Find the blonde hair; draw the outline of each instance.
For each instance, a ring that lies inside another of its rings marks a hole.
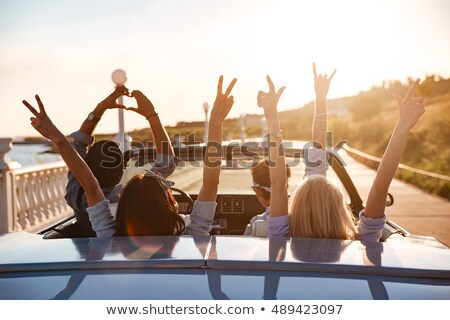
[[[337,185],[327,178],[320,175],[311,175],[304,179],[300,186],[293,193],[290,207],[291,237],[317,238],[340,239],[356,239],[358,237],[352,214],[344,199],[343,193]]]

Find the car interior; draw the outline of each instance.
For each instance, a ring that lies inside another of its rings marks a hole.
[[[252,164],[267,155],[268,150],[257,143],[240,146],[228,145],[223,147],[224,160],[222,166],[222,175],[229,171],[233,171],[239,179],[234,179],[240,185],[223,190],[219,189],[217,197],[217,207],[214,221],[212,225],[211,235],[242,235],[251,218],[265,211],[250,187],[251,181],[243,178],[245,171],[248,177]],[[330,152],[329,171],[338,180],[347,198],[347,202],[354,216],[358,220],[358,215],[364,206],[359,194],[339,157]],[[156,158],[156,150],[152,148],[130,150],[124,153],[124,160],[126,167],[126,171],[133,166],[125,180],[134,175],[139,170],[143,171],[146,164],[150,165]],[[76,220],[74,216],[65,219],[56,224],[38,232],[45,239],[70,238],[78,238],[79,234]],[[199,190],[184,190],[180,188],[172,187],[172,192],[179,205],[179,213],[183,215],[186,225],[190,221],[189,216]],[[201,145],[192,145],[174,148],[175,153],[179,160],[179,166],[183,167],[188,163],[202,163],[205,147]],[[390,237],[400,237],[408,235],[406,231],[391,221],[387,221],[381,241],[384,241]],[[252,236],[267,237],[267,221],[257,221],[252,226]],[[295,164],[299,164],[305,149],[285,148],[286,159],[296,160]],[[389,206],[393,204],[393,197],[389,194],[385,205]],[[111,204],[111,210],[114,214],[117,209],[117,204]]]

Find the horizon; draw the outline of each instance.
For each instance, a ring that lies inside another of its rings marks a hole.
[[[38,135],[29,124],[30,113],[20,103],[24,99],[34,103],[34,94],[39,93],[50,116],[65,135],[77,130],[90,111],[114,89],[110,73],[120,67],[127,72],[129,90],[139,89],[152,101],[165,126],[172,126],[181,121],[204,121],[203,102],[213,103],[218,76],[223,73],[225,84],[235,77],[239,79],[233,91],[236,101],[229,118],[235,118],[242,114],[263,114],[256,104],[256,92],[266,89],[265,75],[270,74],[276,86],[286,85],[287,89],[280,100],[280,111],[296,109],[314,100],[312,65],[315,61],[319,73],[330,73],[337,68],[329,93],[329,100],[355,95],[385,81],[400,80],[403,84],[408,77],[419,78],[432,74],[450,78],[450,22],[448,18],[450,2],[443,0],[403,0],[392,3],[386,0],[361,3],[355,0],[335,2],[323,0],[312,3],[300,3],[293,1],[247,1],[243,3],[236,0],[220,3],[203,0],[170,2],[137,0],[130,4],[117,1],[78,2],[41,0],[22,0],[11,2],[0,0],[0,93],[2,100],[0,123],[0,136],[25,137]],[[96,130],[96,134],[109,134],[117,131],[117,111],[113,110],[106,113]],[[127,112],[125,118],[126,132],[148,127],[147,122],[138,115]],[[125,104],[132,107],[132,100],[126,97]]]
[[[361,94],[369,92],[373,88],[377,86],[375,85],[370,88],[370,89],[356,93],[357,94],[335,97],[326,100],[330,102],[338,100],[350,99],[356,97]],[[204,123],[204,118],[202,119],[195,119],[187,121],[181,120],[173,124],[164,124],[163,122],[164,127],[177,128],[180,122],[186,122],[187,124],[191,123],[200,122]],[[242,115],[247,116],[257,116],[264,117],[264,114],[261,112],[256,112],[252,113],[247,113],[235,116],[230,116],[225,119],[239,121],[239,117]],[[280,114],[291,111],[297,110],[306,107],[314,102],[314,100],[310,100],[302,105],[296,107],[284,109],[279,111]],[[37,131],[35,135],[25,136],[19,136],[13,137],[15,142],[19,142],[23,139],[31,138],[32,139],[36,138],[49,139],[43,138]],[[402,85],[407,86],[409,80],[407,79],[403,81],[396,79],[392,79],[390,80],[384,80],[387,84],[390,81],[400,81]],[[118,132],[94,132],[94,135],[112,135]],[[141,128],[136,128],[131,130],[126,131],[129,133],[132,131],[138,131],[148,129],[148,125]],[[441,77],[445,81],[449,81],[450,77],[446,78],[436,74],[435,77]],[[332,114],[334,109],[332,105],[328,105],[329,110]],[[425,79],[425,75],[424,77],[420,77],[421,82]],[[128,113],[130,114],[133,112],[129,111]],[[68,132],[67,136],[70,134]],[[127,111],[124,112],[127,114]]]

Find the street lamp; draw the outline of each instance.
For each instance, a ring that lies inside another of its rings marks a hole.
[[[203,107],[205,114],[205,119],[204,136],[204,141],[206,144],[208,137],[208,127],[209,123],[208,118],[208,113],[209,107],[208,103],[205,102],[203,105]]]
[[[112,74],[112,81],[115,83],[117,87],[122,86],[126,83],[127,79],[125,71],[121,69],[116,69]]]
[[[240,128],[240,139],[242,144],[246,143],[245,142],[245,120],[246,116],[245,114],[241,114],[239,118],[238,124]]]
[[[129,149],[131,145],[132,138],[125,132],[124,123],[124,110],[120,108],[118,109],[119,127],[119,131],[115,138],[115,140],[119,145],[120,150],[123,152]],[[118,69],[113,72],[111,76],[112,80],[116,86],[116,88],[122,86],[126,83],[127,79],[125,71],[121,69]],[[120,96],[117,100],[117,104],[123,104],[123,96]]]

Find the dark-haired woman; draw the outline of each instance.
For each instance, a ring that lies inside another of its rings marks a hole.
[[[254,230],[253,226],[256,221],[267,221],[270,214],[270,208],[271,186],[270,179],[269,164],[268,160],[261,160],[257,165],[251,168],[252,180],[252,188],[257,198],[259,203],[265,208],[265,212],[264,212],[253,217],[249,222],[245,230],[243,235],[253,235]],[[286,171],[287,179],[289,179],[291,174],[290,168],[286,165]],[[269,236],[266,233],[265,236]]]
[[[110,109],[126,108],[115,101],[121,96],[129,95],[136,99],[138,107],[127,109],[138,113],[146,118],[152,131],[158,156],[156,163],[151,170],[159,173],[165,178],[172,174],[176,166],[174,159],[174,152],[169,138],[159,118],[151,101],[139,91],[134,91],[130,94],[126,87],[120,86],[112,93],[97,105],[83,122],[79,130],[71,134],[73,141],[73,146],[86,163],[99,183],[101,189],[106,199],[113,203],[117,204],[124,185],[120,183],[123,173],[123,155],[117,143],[110,140],[105,140],[94,143],[93,132],[105,112]],[[86,210],[88,206],[84,189],[74,175],[69,171],[65,198],[68,205],[73,209],[79,229],[79,237],[95,237],[97,233],[93,230]]]

